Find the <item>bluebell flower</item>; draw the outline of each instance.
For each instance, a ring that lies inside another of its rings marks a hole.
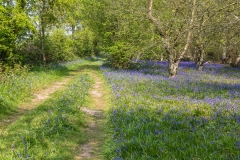
[[[235,146],[236,144],[236,149],[240,149],[240,141],[236,142]]]
[[[239,115],[237,116],[236,117],[236,122],[240,123],[240,115]]]

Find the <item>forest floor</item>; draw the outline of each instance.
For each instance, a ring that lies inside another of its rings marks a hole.
[[[39,90],[38,92],[34,93],[34,98],[29,102],[27,102],[17,108],[19,109],[11,115],[4,119],[0,121],[0,134],[10,125],[17,121],[23,116],[39,106],[42,103],[51,97],[51,94],[67,86],[68,83],[76,76],[82,74],[88,74],[92,78],[93,82],[92,88],[89,93],[89,105],[85,106],[80,108],[84,114],[85,123],[83,128],[81,128],[85,134],[87,138],[83,144],[79,144],[78,152],[74,159],[78,160],[85,159],[102,159],[102,154],[103,145],[106,139],[105,126],[106,128],[106,115],[108,108],[108,100],[109,94],[104,82],[103,78],[100,73],[98,65],[87,65],[82,67],[79,71],[71,72],[72,73],[61,81],[55,82],[44,89]]]

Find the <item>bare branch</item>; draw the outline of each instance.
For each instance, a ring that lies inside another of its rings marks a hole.
[[[207,21],[208,21],[219,13],[221,13],[219,12],[227,8],[228,8],[228,7],[238,3],[239,2],[235,2],[230,4],[229,4],[225,6],[224,6],[216,11],[211,15],[207,18],[209,19],[206,19],[204,23]]]
[[[153,1],[154,0],[149,0],[149,3],[148,14],[147,14],[150,21],[154,24],[160,35],[160,37],[161,35],[164,39],[166,36],[162,28],[162,26],[161,22],[154,17],[152,15]]]
[[[240,18],[233,13],[232,12],[233,17],[239,21],[240,21]]]
[[[190,44],[192,33],[193,26],[194,24],[194,20],[196,8],[196,0],[193,0],[193,6],[192,11],[191,18],[189,26],[188,34],[187,36],[186,43],[183,50],[178,59],[178,60],[182,59],[185,54],[187,51]]]

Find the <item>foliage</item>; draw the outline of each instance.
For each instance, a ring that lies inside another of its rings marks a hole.
[[[171,57],[176,58],[181,52],[185,46],[188,33],[192,33],[188,41],[190,46],[187,55],[191,59],[197,59],[200,53],[204,53],[202,57],[208,60],[219,60],[224,57],[226,52],[227,56],[232,58],[232,63],[239,54],[239,10],[239,1],[215,1],[207,0],[203,2],[197,1],[193,8],[193,2],[184,0],[176,1],[171,0],[167,1],[154,0],[152,14],[161,24],[162,32],[161,34],[154,24],[149,23],[149,18],[148,14],[150,1],[141,0],[137,1],[122,0],[122,2],[106,0],[70,0],[66,1],[62,0],[55,1],[49,0],[39,0],[35,1],[31,0],[2,0],[0,4],[0,16],[1,20],[0,29],[0,54],[0,60],[6,63],[15,63],[19,61],[23,63],[45,63],[49,62],[74,59],[76,56],[81,57],[97,55],[107,55],[109,61],[112,66],[122,68],[128,67],[131,61],[137,62],[142,59],[161,60],[169,58],[169,51],[171,51]],[[191,13],[194,7],[195,14],[192,19],[195,22],[193,26],[189,25],[191,21]],[[54,39],[58,44],[52,43]],[[62,42],[60,36],[64,37]]]
[[[87,16],[85,22],[87,26],[91,29],[99,43],[101,50],[108,55],[108,60],[110,64],[114,67],[119,68],[127,68],[130,62],[134,59],[139,59],[143,57],[150,57],[152,52],[148,49],[155,49],[158,44],[153,41],[154,37],[153,33],[153,28],[149,26],[149,24],[146,18],[144,13],[145,9],[144,6],[145,2],[139,0],[138,3],[131,1],[123,1],[119,2],[104,0],[96,2],[85,2],[84,5],[86,5],[84,8]],[[96,12],[92,12],[93,9]],[[101,15],[101,17],[98,16]]]
[[[18,55],[14,52],[15,47],[16,49],[16,43],[27,37],[29,31],[33,31],[33,26],[30,22],[30,19],[24,12],[20,7],[18,2],[15,6],[8,5],[1,2],[0,5],[0,17],[1,21],[0,26],[0,60],[3,61],[8,61],[8,63],[14,63],[16,59],[19,59]]]
[[[132,61],[133,54],[131,52],[131,47],[134,47],[129,44],[130,43],[124,42],[116,42],[114,45],[108,48],[109,57],[110,65],[113,67],[117,68],[121,68],[125,69],[129,67],[129,66]]]
[[[224,65],[214,64],[215,65],[208,64],[202,72],[195,72],[196,65],[192,62],[185,62],[180,64],[179,72],[179,76],[173,79],[167,79],[167,62],[152,62],[140,63],[141,67],[137,70],[115,70],[108,68],[102,68],[104,74],[108,81],[112,87],[112,108],[109,112],[109,125],[111,129],[112,139],[109,143],[106,154],[106,159],[202,159],[239,159],[240,113],[239,107],[240,105],[239,98],[240,93],[239,82],[239,69],[233,69]]]
[[[239,38],[238,33],[240,33],[238,28],[236,28],[240,21],[238,20],[238,10],[239,2],[219,1],[203,1],[205,2],[196,1],[196,3],[184,0],[178,1],[163,1],[155,0],[153,4],[152,14],[159,23],[151,24],[148,21],[149,16],[147,16],[149,4],[148,6],[145,1],[126,1],[124,0],[120,2],[105,0],[98,1],[84,2],[83,5],[83,10],[85,14],[83,14],[84,24],[88,26],[96,36],[96,37],[103,52],[109,56],[110,65],[111,64],[116,67],[124,68],[127,66],[123,61],[127,63],[141,59],[163,59],[169,58],[173,62],[183,58],[183,56],[178,56],[187,54],[191,59],[198,58],[199,54],[197,53],[204,53],[203,59],[208,58],[207,60],[217,60],[221,59],[222,49],[221,39],[226,39],[225,35],[229,36],[228,40],[232,42],[225,44],[229,55],[233,53],[236,57],[238,53]],[[126,50],[125,54],[121,54],[121,49],[117,52],[108,52],[117,50],[120,46]],[[162,32],[160,33],[156,27],[155,24],[160,24]],[[170,52],[171,56],[168,56]]]
[[[23,41],[19,44],[17,46],[16,50],[19,55],[21,58],[21,62],[24,64],[34,65],[38,65],[42,64],[41,44],[39,37],[35,37],[32,39],[27,39]]]
[[[75,33],[74,40],[70,37],[72,36],[66,35],[65,31],[61,29],[54,29],[51,34],[47,35],[45,38],[45,50],[47,61],[48,63],[66,61],[77,59],[77,57],[84,57],[91,56],[93,51],[92,38],[92,33],[86,29],[87,30],[78,31]],[[38,38],[34,38],[36,39],[25,41],[23,44],[19,45],[18,52],[23,58],[22,60],[24,64],[42,64],[41,43],[40,39]]]
[[[69,61],[76,59],[76,55],[74,55],[73,48],[74,48],[73,45],[74,45],[72,39],[67,36],[64,31],[65,30],[57,30],[57,29],[53,31],[53,32],[49,37],[48,44],[46,45],[49,49],[49,50],[46,55],[49,62]]]
[[[74,53],[80,57],[93,56],[94,54],[94,41],[95,37],[92,31],[87,28],[88,27],[81,29],[77,30],[74,36]]]

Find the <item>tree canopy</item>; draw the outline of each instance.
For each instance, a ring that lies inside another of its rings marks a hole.
[[[131,63],[141,60],[168,60],[169,64],[169,74],[171,78],[176,75],[179,62],[183,60],[191,60],[197,62],[201,71],[205,61],[215,61],[232,64],[237,67],[240,62],[236,61],[239,54],[240,33],[239,29],[240,19],[240,2],[237,0],[228,0],[224,1],[216,0],[206,0],[202,1],[190,0],[180,0],[176,1],[172,0],[123,0],[119,1],[103,0],[39,0],[35,1],[31,0],[1,0],[0,5],[0,61],[8,64],[19,62],[23,63],[44,64],[51,62],[69,60],[84,56],[103,55],[108,59],[110,66],[118,68],[128,68]]]

